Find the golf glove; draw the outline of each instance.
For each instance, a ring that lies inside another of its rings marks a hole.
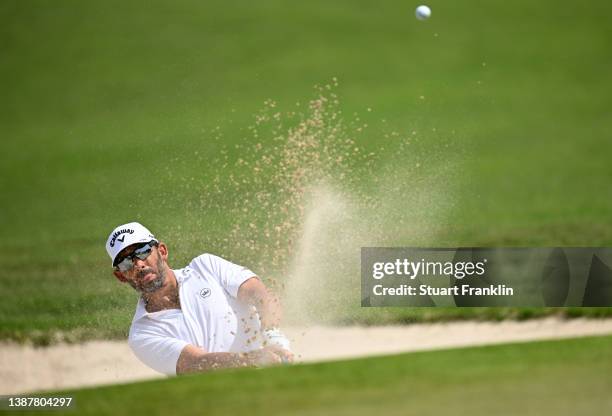
[[[264,329],[263,334],[267,345],[273,345],[278,346],[286,350],[290,351],[290,342],[282,332],[277,328]]]

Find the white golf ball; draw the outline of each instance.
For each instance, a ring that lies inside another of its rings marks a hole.
[[[425,5],[421,5],[416,8],[415,14],[417,19],[420,20],[424,20],[428,19],[431,15],[431,9],[427,6]]]

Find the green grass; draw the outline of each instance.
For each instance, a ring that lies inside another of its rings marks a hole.
[[[212,161],[225,146],[233,160],[244,155],[232,145],[249,141],[248,127],[265,99],[273,98],[284,112],[313,97],[313,86],[338,78],[341,109],[349,121],[355,112],[368,127],[357,140],[366,149],[377,150],[381,166],[391,159],[408,165],[419,159],[424,169],[410,175],[398,168],[392,181],[409,185],[429,178],[441,164],[454,167],[433,179],[432,195],[448,195],[447,210],[425,243],[430,246],[604,246],[612,244],[612,176],[609,108],[612,104],[610,3],[602,0],[582,2],[579,14],[570,1],[430,1],[434,16],[428,22],[416,22],[411,4],[397,0],[380,5],[366,1],[314,1],[290,4],[276,0],[252,2],[191,1],[161,2],[111,1],[100,3],[63,0],[51,3],[40,1],[3,1],[0,5],[0,86],[0,195],[0,338],[36,338],[46,343],[56,331],[71,332],[73,338],[125,336],[136,298],[127,288],[119,288],[110,273],[103,244],[111,228],[121,222],[138,218],[171,244],[173,264],[179,266],[203,250],[223,254],[241,263],[247,258],[241,249],[221,242],[235,219],[225,211],[205,208],[225,204],[223,198],[206,193],[205,186],[215,174],[228,175]],[[395,311],[398,321],[442,318],[500,316],[496,311]],[[397,245],[424,244],[411,227],[394,227],[384,242]],[[403,155],[383,133],[393,131],[406,135],[417,132],[413,150]],[[506,315],[523,316],[532,312],[518,310]],[[223,197],[238,202],[241,195],[228,194]],[[384,197],[400,201],[411,194]],[[270,144],[272,137],[261,135],[262,144]],[[353,178],[368,184],[369,176]],[[611,314],[607,308],[593,314]],[[451,182],[451,192],[441,186]]]
[[[256,370],[229,371],[109,387],[65,391],[57,394],[74,397],[79,414],[147,415],[204,413],[212,415],[242,414],[257,415],[287,414],[302,415],[332,414],[337,415],[366,415],[375,412],[387,415],[437,415],[450,413],[458,415],[603,415],[612,411],[609,389],[612,382],[612,336],[424,352],[347,361]]]

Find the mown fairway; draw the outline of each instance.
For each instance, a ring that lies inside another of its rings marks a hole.
[[[245,262],[243,250],[222,241],[236,219],[222,208],[227,201],[240,201],[240,194],[210,195],[202,189],[217,174],[230,175],[233,165],[221,171],[214,161],[225,148],[231,161],[245,156],[233,144],[252,138],[248,129],[265,99],[276,100],[279,111],[291,111],[298,100],[303,105],[314,96],[313,86],[337,78],[341,109],[349,122],[357,115],[368,127],[358,137],[359,146],[376,152],[380,166],[390,157],[421,168],[409,175],[400,168],[388,180],[410,185],[432,177],[432,195],[449,195],[444,220],[427,239],[414,227],[393,227],[382,244],[443,246],[500,245],[596,246],[612,244],[612,153],[610,108],[612,104],[611,2],[589,1],[577,4],[567,1],[430,1],[434,16],[428,22],[416,22],[411,2],[334,1],[285,2],[270,0],[251,2],[200,1],[154,2],[122,1],[90,2],[3,1],[0,5],[0,137],[0,277],[1,281],[0,338],[36,337],[47,343],[53,330],[76,330],[76,337],[125,336],[136,296],[113,280],[103,244],[108,233],[117,223],[134,219],[144,222],[171,245],[176,267],[205,250]],[[414,131],[416,139],[406,155],[397,150],[389,131],[408,137]],[[437,311],[409,312],[411,319],[458,313]],[[382,194],[387,201],[410,201],[412,194]],[[257,139],[266,147],[273,139],[264,130]],[[263,208],[251,203],[243,221]],[[504,316],[506,312],[484,312],[484,316]],[[448,159],[449,171],[437,174]],[[453,182],[452,192],[439,185]]]
[[[609,392],[612,385],[612,336],[427,352],[341,362],[259,370],[232,371],[102,388],[61,392],[53,395],[74,397],[78,414],[147,415],[183,414],[314,415],[368,415],[374,412],[387,415],[433,415],[448,414],[478,416],[483,415],[603,415],[612,412],[612,403]]]

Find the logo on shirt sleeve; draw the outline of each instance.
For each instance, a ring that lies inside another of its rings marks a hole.
[[[211,292],[211,289],[209,288],[202,288],[199,293],[200,297],[204,299],[210,296]]]

